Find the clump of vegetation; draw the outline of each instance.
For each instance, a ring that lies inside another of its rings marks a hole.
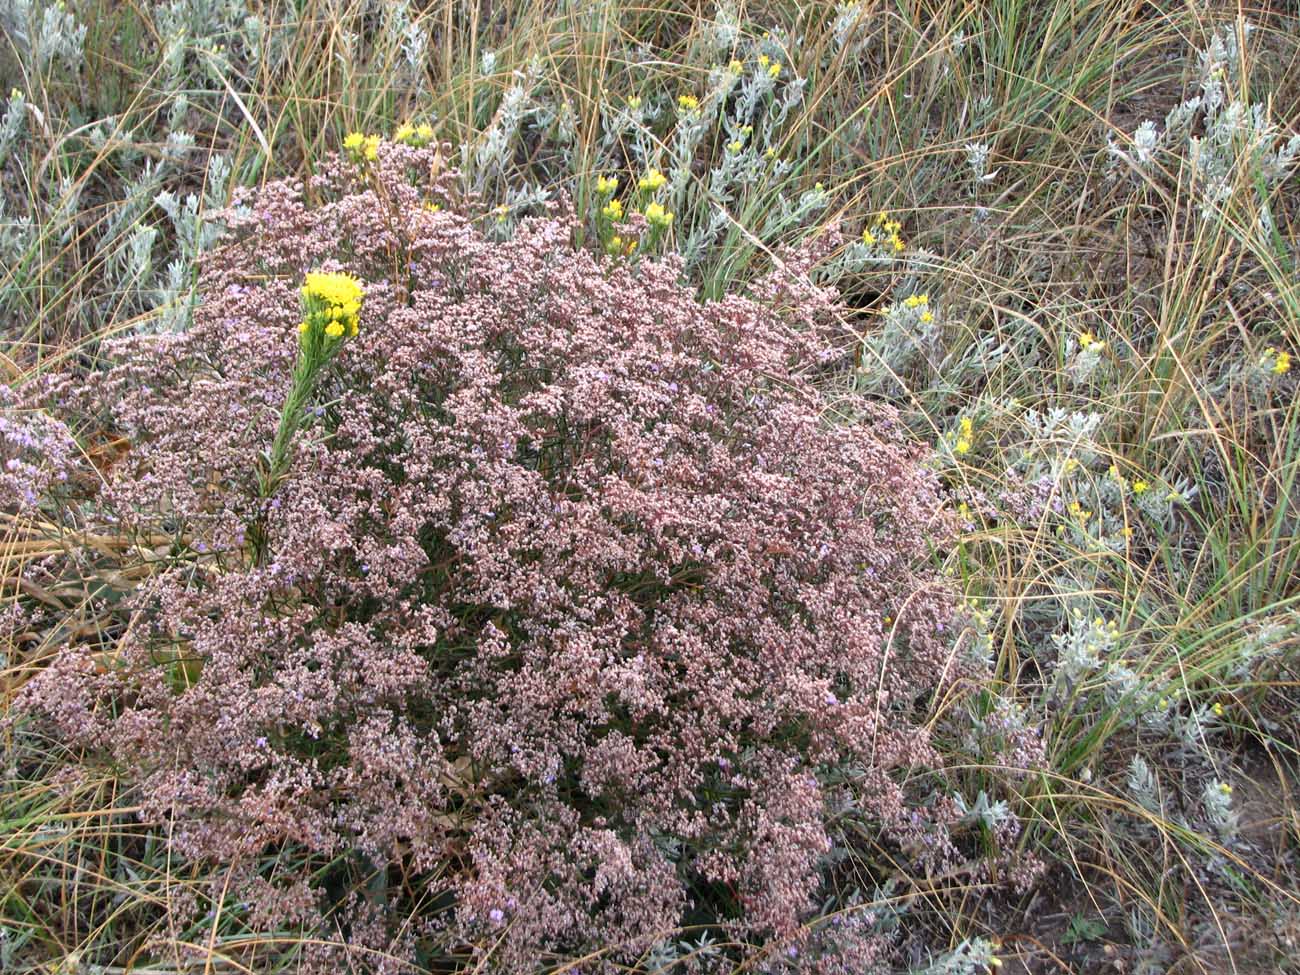
[[[757,296],[702,303],[680,283],[681,260],[599,258],[570,244],[577,227],[561,218],[526,219],[507,240],[492,240],[452,203],[458,173],[429,174],[440,150],[385,143],[318,171],[309,203],[292,182],[237,196],[226,241],[205,258],[193,326],[175,336],[128,339],[107,352],[117,362],[75,390],[52,378],[34,392],[79,429],[96,428],[131,445],[93,497],[63,497],[63,530],[152,540],[148,557],[129,549],[112,572],[149,574],[117,598],[115,640],[67,647],[26,684],[15,713],[32,733],[127,774],[144,821],[167,832],[176,855],[227,868],[225,891],[266,924],[343,925],[345,952],[382,951],[415,965],[420,939],[438,938],[448,958],[521,970],[591,954],[624,964],[678,946],[671,933],[691,927],[729,939],[728,956],[775,938],[839,971],[888,954],[892,935],[875,925],[841,925],[812,939],[811,920],[856,905],[845,863],[862,883],[867,849],[892,849],[896,871],[954,871],[968,864],[948,831],[965,814],[944,795],[927,723],[932,698],[986,675],[954,645],[956,597],[928,563],[929,547],[947,543],[938,486],[887,410],[853,425],[824,422],[820,395],[800,370],[845,352],[819,336],[812,304],[789,322],[772,311],[784,289],[776,278],[755,283]],[[307,951],[309,965],[339,965],[332,952]]]

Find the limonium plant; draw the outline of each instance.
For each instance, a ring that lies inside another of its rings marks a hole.
[[[804,366],[852,356],[852,342],[833,331],[835,292],[795,279],[815,256],[790,254],[747,295],[701,303],[681,281],[681,259],[577,249],[574,216],[526,218],[508,240],[492,238],[493,213],[463,212],[452,173],[432,166],[439,147],[381,141],[370,159],[343,151],[305,188],[283,181],[243,194],[226,216],[231,234],[205,264],[193,329],[181,335],[138,337],[113,347],[114,365],[85,386],[52,391],[62,415],[83,407],[133,444],[82,517],[176,538],[124,600],[135,620],[106,655],[72,644],[26,685],[17,711],[93,770],[109,762],[129,777],[134,803],[176,857],[228,868],[227,894],[248,906],[252,925],[334,932],[300,941],[297,971],[365,970],[376,951],[405,971],[438,944],[442,969],[527,972],[589,956],[601,972],[690,953],[702,933],[727,944],[728,965],[774,949],[833,973],[873,970],[899,947],[870,886],[905,872],[980,871],[958,830],[970,811],[951,798],[931,735],[955,719],[932,709],[985,670],[965,649],[956,597],[929,557],[952,533],[937,480],[890,410],[864,401],[858,423],[831,423]],[[169,922],[183,928],[204,903],[179,897]],[[993,833],[1010,852],[1017,823],[1009,816]],[[892,850],[888,868],[867,869],[880,850]]]

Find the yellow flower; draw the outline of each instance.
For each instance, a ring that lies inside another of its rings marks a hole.
[[[640,179],[638,185],[640,189],[653,192],[663,186],[667,182],[666,178],[659,170],[651,168]]]
[[[426,123],[416,126],[410,123],[405,123],[396,130],[393,140],[419,149],[432,141],[434,133],[431,125]]]
[[[760,67],[767,68],[770,62],[770,58],[765,54],[758,55],[757,61]]]
[[[739,140],[734,140],[727,144],[727,150],[733,153],[738,153],[742,151],[743,147],[743,143]]]
[[[960,437],[956,442],[954,450],[957,454],[962,455],[968,453],[971,448],[971,441],[964,437]]]
[[[329,305],[359,306],[364,294],[364,289],[360,281],[348,274],[339,272],[309,272],[306,276],[302,291],[306,298],[316,298]]]
[[[627,98],[627,104],[629,108],[635,110],[641,108],[642,101],[639,96],[634,95]]]
[[[683,94],[678,97],[678,105],[683,111],[690,112],[696,110],[699,106],[699,101],[695,96],[688,94]]]
[[[604,216],[612,221],[616,221],[622,219],[624,212],[623,203],[617,199],[612,199],[603,207],[601,212]]]
[[[921,323],[926,324],[932,323],[934,320],[933,314],[927,310],[921,314],[919,319]]]
[[[780,63],[773,63],[768,69],[768,74],[772,79],[776,79],[780,74],[782,67]]]
[[[598,193],[602,195],[610,195],[617,191],[619,185],[619,181],[618,177],[611,177],[599,176],[596,182],[596,188]]]
[[[1225,796],[1231,796],[1233,789],[1231,785],[1225,782],[1219,784],[1219,791]]]
[[[734,75],[740,75],[743,71],[743,65],[741,61],[736,59],[730,60],[729,71]]]
[[[865,245],[869,246],[873,246],[877,243],[877,239],[868,227],[863,229],[862,236],[862,240]]]
[[[1272,372],[1278,375],[1282,375],[1288,372],[1291,367],[1291,355],[1287,352],[1283,351],[1277,353],[1272,368]]]
[[[644,214],[647,220],[651,226],[662,229],[666,229],[671,223],[673,219],[673,214],[665,210],[663,206],[657,202],[652,202],[646,208]]]
[[[776,158],[776,151],[774,147],[770,147],[765,150],[764,155],[764,159],[772,160]]]
[[[1140,495],[1146,493],[1150,488],[1150,484],[1146,480],[1138,479],[1133,482],[1132,489],[1134,493]]]
[[[343,146],[346,151],[355,156],[359,156],[363,151],[366,140],[366,136],[359,132],[354,131],[347,134],[343,141]]]
[[[912,295],[907,298],[904,303],[907,308],[914,308],[923,306],[928,304],[928,294],[922,294],[920,295]]]
[[[904,243],[897,233],[892,233],[889,239],[889,242],[896,253],[901,253],[905,248]]]
[[[1212,713],[1217,717],[1221,717],[1225,714],[1225,709],[1222,703],[1216,701],[1212,707]]]
[[[343,142],[343,146],[353,161],[359,163],[377,160],[380,138],[375,135],[367,135],[357,132],[347,134]]]
[[[304,337],[314,328],[324,328],[325,334],[333,338],[339,338],[345,334],[356,335],[358,331],[358,320],[364,292],[361,282],[349,275],[338,272],[308,272],[302,290],[307,315],[299,330]]]

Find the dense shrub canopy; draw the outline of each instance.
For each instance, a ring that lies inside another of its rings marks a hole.
[[[342,162],[307,186],[271,183],[228,216],[232,234],[203,270],[203,299],[190,332],[122,342],[113,368],[83,390],[63,392],[63,408],[90,410],[130,442],[89,516],[133,531],[155,555],[155,571],[132,597],[135,621],[108,657],[66,653],[27,689],[27,707],[65,740],[100,750],[138,775],[146,815],[170,822],[174,844],[187,855],[249,865],[268,850],[294,848],[318,865],[355,848],[405,891],[414,876],[446,894],[429,929],[510,969],[609,945],[639,953],[685,924],[720,924],[742,937],[789,936],[835,885],[835,854],[854,824],[934,865],[952,854],[944,803],[923,807],[909,771],[935,762],[921,721],[929,694],[966,667],[952,652],[950,593],[921,566],[944,525],[938,487],[882,411],[857,424],[832,423],[802,370],[821,354],[813,331],[779,314],[776,278],[746,296],[700,304],[680,283],[673,261],[598,259],[573,244],[575,227],[563,216],[525,221],[510,241],[490,240],[433,168],[436,150],[387,145],[362,170]],[[268,497],[259,487],[297,353],[298,287],[311,269],[346,270],[366,284],[359,329],[322,376],[285,474]],[[249,870],[243,890],[273,923],[308,918],[340,894],[320,872],[294,890]],[[826,955],[859,966],[872,951],[846,934]]]

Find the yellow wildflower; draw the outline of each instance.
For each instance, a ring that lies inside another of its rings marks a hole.
[[[1225,796],[1231,796],[1233,789],[1231,785],[1225,782],[1219,784],[1219,791]]]
[[[602,214],[613,222],[622,219],[624,212],[623,203],[617,199],[611,199],[602,209]]]
[[[1212,706],[1212,713],[1217,717],[1221,717],[1225,714],[1225,709],[1222,703],[1216,701]]]
[[[741,61],[737,59],[731,59],[729,66],[729,71],[734,75],[740,75],[743,71],[743,65]]]
[[[863,229],[862,236],[862,240],[865,245],[869,246],[873,246],[877,243],[877,239],[868,227]]]
[[[374,135],[365,135],[359,132],[351,132],[343,139],[343,146],[353,161],[359,163],[377,160],[379,141],[379,137]]]
[[[920,314],[919,321],[924,324],[931,324],[934,320],[934,315],[928,310]]]
[[[909,308],[915,308],[928,304],[928,294],[923,294],[919,295],[910,295],[904,302],[905,306]]]
[[[596,182],[596,188],[598,193],[602,195],[610,195],[617,191],[619,184],[619,180],[617,176],[612,177],[600,176]]]
[[[689,112],[696,110],[699,106],[699,100],[694,96],[690,94],[683,94],[678,96],[678,102],[679,106],[684,112]]]
[[[1132,487],[1134,494],[1140,495],[1145,493],[1150,489],[1150,484],[1146,480],[1138,479],[1133,482]]]
[[[345,150],[352,156],[357,157],[362,155],[366,141],[366,136],[362,133],[353,131],[347,134],[342,143]]]
[[[644,214],[647,220],[651,226],[662,229],[666,229],[671,223],[673,218],[673,214],[665,210],[663,206],[657,202],[652,202],[646,208]]]
[[[393,138],[396,142],[408,143],[415,138],[415,130],[414,126],[408,123],[403,123],[395,132]]]
[[[335,272],[308,272],[302,290],[305,297],[318,299],[330,305],[359,305],[364,293],[363,285],[355,278],[345,273]]]
[[[665,176],[658,169],[651,168],[642,176],[638,183],[639,189],[653,192],[663,186],[667,181]]]
[[[433,140],[434,134],[433,127],[427,123],[423,123],[416,127],[416,137],[423,144],[427,144]]]
[[[773,63],[768,69],[768,74],[772,79],[776,79],[780,74],[782,66],[779,62],[777,63]]]
[[[774,147],[770,147],[765,150],[764,155],[764,159],[772,160],[776,158],[776,151]]]
[[[742,151],[743,147],[743,143],[739,140],[734,140],[727,144],[727,150],[733,153],[738,153]]]
[[[635,95],[627,97],[627,104],[629,108],[635,110],[641,108],[642,101],[640,97]]]
[[[358,330],[358,321],[364,290],[361,282],[348,274],[337,272],[309,272],[306,277],[302,290],[306,312],[305,319],[299,329],[301,335],[306,336],[315,328],[323,329],[326,335],[332,338],[339,338],[345,334],[356,335]]]

